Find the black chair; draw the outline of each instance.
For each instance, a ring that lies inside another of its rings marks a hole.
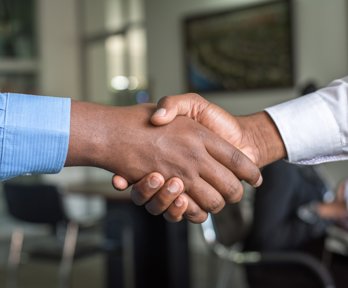
[[[70,220],[65,213],[62,198],[62,194],[57,186],[45,184],[24,184],[9,181],[3,184],[3,190],[7,206],[8,213],[16,219],[28,223],[45,224],[50,227],[53,242],[45,238],[36,245],[32,245],[27,251],[30,259],[56,261],[60,262],[59,277],[59,287],[70,287],[71,270],[74,259],[79,259],[105,250],[105,243],[99,239],[88,237],[78,242],[79,235],[79,231],[86,228]],[[15,287],[17,270],[20,263],[20,258],[24,234],[19,229],[15,229],[12,236],[9,263],[9,287]]]
[[[227,205],[218,215],[209,215],[208,219],[201,225],[203,237],[207,246],[215,257],[222,260],[223,266],[219,271],[217,288],[230,287],[231,265],[245,269],[250,268],[258,270],[262,273],[267,273],[268,277],[272,278],[276,277],[279,271],[289,271],[288,279],[280,279],[285,283],[293,283],[291,287],[313,287],[334,288],[335,284],[327,268],[319,261],[311,255],[301,252],[269,252],[243,251],[243,244],[247,231],[246,222],[243,217],[239,204]],[[311,283],[312,286],[304,286],[298,283],[297,273],[301,273],[305,275]],[[265,284],[264,286],[257,283],[257,287],[270,287]],[[284,287],[281,282],[277,287]],[[255,286],[249,283],[249,287],[253,288]]]

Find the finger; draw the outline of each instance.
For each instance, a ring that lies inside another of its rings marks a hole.
[[[228,169],[223,165],[219,163],[213,158],[210,156],[206,159],[209,161],[202,162],[200,168],[200,177],[205,181],[210,184],[212,188],[216,190],[216,193],[220,194],[223,197],[224,201],[230,204],[238,202],[242,199],[244,189],[240,179],[237,178],[235,174]],[[217,209],[214,209],[214,203],[205,202],[203,207],[201,203],[203,199],[201,191],[197,191],[201,194],[196,195],[193,190],[190,194],[195,201],[205,210],[210,212],[215,213],[219,212],[221,206],[218,206]]]
[[[184,192],[183,194],[179,195],[169,207],[165,212],[163,215],[165,219],[169,222],[178,222],[184,219],[184,213],[186,212],[188,205],[188,201],[187,194],[186,196]]]
[[[164,125],[170,123],[176,116],[181,115],[191,117],[189,118],[195,119],[197,114],[207,106],[209,102],[202,97],[197,94],[193,93],[184,94],[173,96],[167,96],[160,99],[157,105],[157,109],[151,118],[151,122],[155,125]]]
[[[260,171],[258,167],[244,154],[240,150],[233,146],[223,139],[208,131],[204,141],[208,152],[214,159],[222,164],[237,176],[239,180],[244,180],[248,183],[254,187],[260,186],[262,182],[262,176]]]
[[[149,174],[136,183],[132,186],[131,194],[131,198],[133,202],[137,205],[142,205],[149,201],[153,196],[154,194],[158,192],[165,182],[163,177],[160,173],[154,172]]]
[[[128,188],[129,185],[126,179],[118,175],[114,175],[112,179],[112,183],[113,187],[117,190],[121,190],[122,191]]]
[[[206,212],[217,213],[225,206],[225,201],[222,195],[221,191],[217,191],[216,189],[203,179],[198,177],[190,186],[186,192],[199,207]],[[221,178],[220,181],[228,181],[230,180]]]
[[[166,211],[171,204],[183,191],[184,189],[184,185],[180,178],[174,177],[168,180],[167,180],[163,186],[152,198],[145,206],[145,207],[149,213],[153,215],[157,215],[161,214]]]
[[[208,213],[200,208],[187,194],[188,204],[188,206],[185,213],[184,214],[184,218],[193,223],[199,224],[204,222],[207,218],[208,217]]]

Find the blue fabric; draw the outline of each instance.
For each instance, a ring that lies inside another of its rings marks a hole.
[[[69,141],[70,123],[70,114],[71,100],[67,98],[50,97],[10,93],[0,93],[0,179],[2,180],[21,175],[45,173],[57,173],[63,168],[67,154]]]

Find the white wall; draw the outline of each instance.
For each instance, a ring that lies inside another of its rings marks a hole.
[[[40,92],[49,95],[71,97],[78,100],[81,97],[80,92],[80,81],[78,39],[78,34],[76,22],[76,1],[66,0],[54,1],[56,0],[38,0],[38,23],[40,58],[41,79],[40,84]]]
[[[347,19],[348,9],[345,0],[296,0],[294,12],[295,20],[295,49],[296,85],[301,85],[305,80],[314,79],[319,85],[324,86],[334,79],[348,74]],[[182,49],[181,21],[184,16],[210,10],[234,7],[243,4],[263,2],[263,0],[187,0],[145,0],[146,23],[148,46],[148,71],[151,84],[151,91],[156,100],[165,95],[176,94],[184,92],[184,73]],[[211,94],[203,95],[211,101],[216,103],[234,114],[242,114],[251,113],[272,105],[294,97],[297,93],[296,89],[285,89],[281,90],[268,90],[238,93]],[[330,179],[334,182],[348,175],[348,162],[327,165]]]
[[[78,14],[76,0],[37,0],[38,28],[38,32],[40,57],[39,61],[40,73],[40,78],[39,93],[43,95],[69,97],[75,99],[82,99],[80,83],[80,65],[79,42],[79,34],[76,16]],[[76,167],[78,168],[65,168],[60,174],[52,175],[45,175],[43,178],[50,182],[55,182],[64,185],[84,180],[87,176],[86,172],[86,168]]]

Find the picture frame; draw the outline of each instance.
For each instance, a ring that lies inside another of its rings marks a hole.
[[[292,25],[292,0],[281,0],[279,1],[271,1],[199,15],[191,15],[183,19],[184,49],[186,87],[188,91],[197,93],[208,92],[239,91],[258,89],[286,88],[294,86],[293,32]]]

